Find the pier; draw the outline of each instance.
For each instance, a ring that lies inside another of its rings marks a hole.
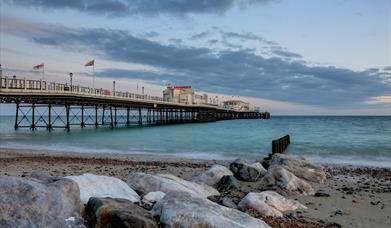
[[[56,128],[64,129],[68,131],[73,127],[86,127],[91,126],[96,128],[106,126],[113,128],[118,126],[147,125],[155,125],[189,123],[206,122],[223,120],[242,119],[265,119],[270,118],[270,113],[253,110],[241,111],[226,108],[212,104],[188,104],[164,101],[162,97],[131,93],[112,90],[100,89],[75,85],[70,85],[53,82],[49,82],[42,80],[30,80],[13,77],[6,77],[0,76],[0,103],[12,103],[16,104],[14,130],[21,128],[28,128],[34,131],[38,128],[44,128],[50,131]]]

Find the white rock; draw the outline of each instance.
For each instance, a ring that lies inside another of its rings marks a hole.
[[[291,172],[296,175],[296,176],[305,180],[319,183],[323,183],[326,179],[326,175],[322,166],[310,163],[303,158],[295,158],[291,156],[280,154],[274,154],[271,161],[271,166],[274,165],[278,165],[283,167],[287,170]]]
[[[100,176],[88,173],[78,176],[67,176],[66,178],[70,179],[74,181],[79,185],[80,191],[80,198],[83,203],[87,203],[90,197],[96,197],[100,198],[105,197],[120,198],[129,200],[132,202],[138,202],[140,199],[139,195],[123,181],[117,178],[105,176]]]
[[[202,185],[188,181],[182,179],[170,174],[163,174],[153,175],[142,173],[132,173],[127,180],[127,184],[132,188],[140,192],[151,192],[160,191],[166,193],[173,191],[178,192],[186,192],[192,195],[205,198],[209,196],[215,195],[219,195],[218,191],[210,186]]]
[[[238,210],[222,206],[203,198],[195,197],[188,193],[184,192],[169,192],[163,199],[156,203],[151,212],[153,216],[158,216],[163,227],[181,227],[204,228],[208,227],[237,228],[245,228],[249,227],[254,228],[265,228],[269,226],[261,220],[252,217]]]
[[[265,191],[260,193],[252,193],[254,192],[249,193],[239,202],[238,207],[242,209],[252,208],[258,211],[262,215],[266,216],[281,217],[283,216],[283,212],[296,210],[299,209],[306,209],[305,206],[296,201],[287,199],[281,195],[276,192],[272,191]]]
[[[159,201],[160,200],[166,195],[165,193],[160,191],[155,191],[157,192],[149,192],[148,194],[144,195],[143,200],[144,201],[146,201],[150,203],[154,203]]]
[[[249,166],[251,166],[257,169],[261,174],[261,176],[264,176],[267,172],[267,171],[263,166],[261,163],[257,162],[254,163]]]
[[[219,180],[224,176],[229,175],[233,175],[233,174],[227,167],[220,165],[216,164],[211,167],[211,168],[204,172],[200,174],[189,178],[188,180],[207,185],[212,186],[213,186],[218,183]]]
[[[314,193],[312,186],[303,180],[297,177],[292,173],[288,171],[281,166],[273,165],[268,170],[265,176],[260,180],[260,186],[264,189],[277,191],[279,193],[286,196],[293,195],[313,195]]]

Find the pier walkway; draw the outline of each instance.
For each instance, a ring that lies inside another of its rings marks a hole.
[[[163,101],[161,97],[117,91],[70,85],[40,80],[30,80],[13,77],[2,77],[0,79],[0,103],[12,103],[16,104],[15,118],[15,129],[22,128],[29,128],[32,130],[39,128],[45,128],[50,131],[56,128],[62,128],[69,131],[72,126],[84,127],[91,126],[95,127],[104,126],[115,127],[120,125],[125,126],[149,124],[171,124],[201,122],[236,119],[265,119],[270,118],[270,114],[266,112],[252,111],[238,111],[211,104],[187,104]]]

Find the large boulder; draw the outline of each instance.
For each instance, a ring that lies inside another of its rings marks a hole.
[[[150,212],[144,209],[139,206],[134,204],[130,201],[125,199],[107,198],[99,198],[91,197],[88,202],[85,209],[85,214],[89,223],[90,227],[100,228],[107,227],[131,228],[135,227],[150,228],[157,228],[158,226],[156,222],[150,213]]]
[[[282,167],[296,175],[296,176],[305,180],[314,182],[321,183],[325,182],[326,178],[326,175],[323,167],[319,165],[313,164],[307,161],[302,158],[295,158],[291,156],[280,154],[274,154],[271,161],[271,166],[276,165],[282,166]]]
[[[260,193],[252,193],[254,192],[249,193],[239,202],[238,207],[244,210],[247,209],[254,209],[264,216],[282,217],[284,212],[289,211],[300,209],[306,209],[305,206],[296,201],[287,199],[281,195],[276,192],[272,191],[265,191]]]
[[[265,176],[261,179],[260,184],[261,188],[267,190],[273,190],[285,196],[298,195],[313,195],[314,193],[312,186],[305,181],[297,177],[292,173],[287,170],[281,166],[270,166]]]
[[[154,204],[160,200],[165,196],[165,193],[160,191],[156,191],[158,192],[151,192],[143,196],[143,198],[140,204],[143,207],[148,210],[151,210]]]
[[[68,179],[75,181],[78,185],[80,189],[80,198],[83,204],[87,203],[90,197],[102,197],[121,198],[129,200],[133,202],[139,202],[140,198],[138,194],[132,189],[123,181],[117,178],[105,176],[100,176],[88,173],[78,176],[67,176]]]
[[[186,192],[192,195],[201,197],[205,198],[209,196],[219,195],[219,192],[215,189],[209,186],[203,185],[188,181],[182,179],[170,174],[163,174],[153,175],[142,173],[133,173],[129,175],[127,180],[127,184],[132,188],[141,193],[145,193],[159,191],[166,193],[173,191],[178,192]]]
[[[149,192],[148,194],[144,195],[143,200],[144,201],[146,201],[150,203],[154,203],[162,199],[165,195],[165,193],[160,191],[155,191],[157,192]]]
[[[216,164],[211,167],[211,168],[204,172],[198,175],[188,178],[189,181],[197,182],[198,183],[207,185],[212,186],[216,185],[219,180],[224,176],[231,175],[232,177],[233,173],[226,167],[221,165]]]
[[[247,163],[242,159],[237,159],[230,164],[230,169],[233,173],[236,178],[243,181],[254,182],[256,181],[266,173],[266,171],[260,163],[249,164]]]
[[[261,176],[264,176],[265,175],[267,171],[260,162],[256,162],[250,165],[255,168],[259,171]]]
[[[160,224],[164,227],[177,227],[183,228],[187,227],[198,228],[215,227],[234,228],[248,227],[257,228],[270,227],[261,220],[252,217],[235,209],[225,207],[212,202],[206,199],[192,196],[191,194],[184,192],[169,192],[163,199],[156,203],[151,212],[156,217],[160,218]]]
[[[226,191],[232,189],[236,189],[240,188],[240,183],[234,176],[228,175],[227,176],[223,176],[220,180],[216,185],[217,190],[221,192],[224,191]]]
[[[63,178],[53,177],[41,174],[34,174],[25,178],[1,176],[0,179],[0,227],[84,227],[80,214],[80,202],[78,185],[73,181]]]

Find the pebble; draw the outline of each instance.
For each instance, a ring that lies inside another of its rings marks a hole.
[[[343,212],[339,209],[338,208],[335,212],[335,215],[343,215]]]
[[[317,192],[313,195],[316,197],[330,197],[330,195],[326,193],[321,192]]]

